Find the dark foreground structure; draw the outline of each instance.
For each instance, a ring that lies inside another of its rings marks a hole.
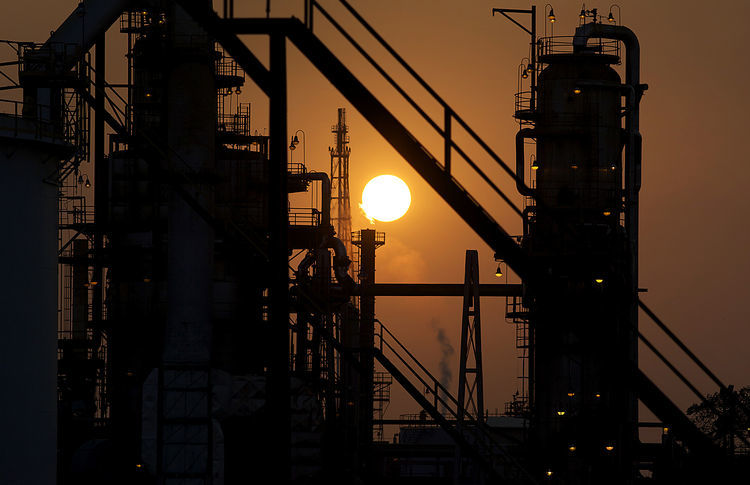
[[[639,307],[724,391],[730,390],[638,299],[638,196],[641,184],[640,47],[633,31],[586,9],[574,37],[536,37],[536,10],[493,9],[530,33],[530,57],[521,65],[515,115],[519,123],[515,170],[511,169],[345,0],[332,3],[375,39],[443,109],[443,119],[433,120],[361,46],[322,4],[304,1],[304,18],[233,18],[234,2],[225,0],[221,16],[204,1],[87,0],[42,44],[14,43],[22,101],[4,103],[0,121],[0,152],[5,170],[2,194],[16,230],[2,239],[13,283],[4,287],[0,371],[5,396],[1,409],[0,482],[11,484],[143,484],[514,483],[606,484],[742,483],[747,464],[742,435],[728,453],[700,431],[638,367],[639,338],[703,400],[703,396],[638,331]],[[387,242],[384,234],[367,229],[351,232],[348,179],[349,137],[344,108],[337,111],[329,173],[313,172],[288,158],[305,133],[287,133],[287,45],[299,50],[496,253],[496,258],[521,278],[523,284],[479,285],[477,251],[467,251],[465,284],[379,284],[375,282],[376,249]],[[376,317],[375,296],[464,296],[458,392],[446,389]],[[523,392],[509,403],[503,416],[487,416],[483,400],[480,298],[506,297],[508,320],[517,326],[517,345],[524,359]],[[405,98],[445,142],[442,158],[432,154],[316,35],[313,21],[330,25]],[[511,237],[454,177],[452,166],[467,163],[523,223],[523,236]],[[107,82],[104,34],[115,25],[128,40],[128,83]],[[492,163],[512,177],[526,204],[516,207],[452,135],[459,131]],[[269,99],[268,136],[250,126],[250,106],[234,102],[248,75]],[[386,420],[384,413],[391,385],[402,386],[421,410],[418,415]],[[267,69],[238,36],[249,34],[268,37],[270,65]],[[308,207],[290,208],[290,195],[313,190],[320,196]],[[641,442],[639,429],[658,426],[660,442]],[[655,423],[639,423],[639,400],[660,419]],[[384,435],[386,426],[400,426],[393,440]],[[624,62],[625,81],[612,67]],[[551,8],[543,20],[555,21]]]

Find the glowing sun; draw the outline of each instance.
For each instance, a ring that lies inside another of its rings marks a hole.
[[[405,214],[409,208],[411,201],[411,195],[408,186],[398,177],[391,175],[382,175],[374,178],[367,183],[363,191],[361,207],[369,219],[384,222],[389,222],[397,220]]]

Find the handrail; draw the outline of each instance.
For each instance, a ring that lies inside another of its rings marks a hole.
[[[434,90],[374,29],[346,0],[338,0],[355,18],[406,71],[430,94],[435,101],[442,106],[444,113],[444,124],[442,128],[405,91],[365,50],[333,17],[330,13],[315,0],[311,0],[310,14],[316,8],[328,21],[403,98],[445,141],[444,171],[451,174],[451,163],[450,150],[454,149],[469,165],[518,215],[522,217],[522,211],[508,196],[504,194],[490,178],[466,153],[451,137],[451,123],[454,119],[486,153],[515,181],[516,177],[515,173],[476,133],[452,107],[441,97]]]
[[[721,392],[729,392],[729,388],[682,342],[656,314],[639,299],[637,304],[646,314],[686,355],[719,387]],[[661,353],[638,331],[638,337],[694,394],[700,398],[702,403],[708,406],[709,408],[716,416],[720,416],[719,412],[713,404],[678,370],[667,360],[665,356]],[[738,402],[739,407],[750,416],[750,409],[742,403]],[[738,436],[745,444],[750,445],[750,441],[742,436]]]
[[[378,326],[379,331],[374,332],[375,336],[380,338],[376,348],[382,357],[390,361],[383,351],[383,347],[390,349],[393,354],[418,381],[428,390],[434,394],[433,406],[437,409],[439,404],[457,421],[459,421],[458,410],[459,402],[406,348],[385,326],[381,321],[376,319],[375,322]],[[461,426],[460,432],[471,436],[470,444],[481,448],[489,456],[500,459],[507,465],[511,465],[530,479],[532,478],[516,460],[506,452],[488,430],[484,424],[466,412],[461,418],[467,426]],[[393,341],[429,379],[433,381],[434,388],[427,382],[388,340]],[[449,401],[440,396],[440,389]],[[402,377],[409,378],[402,373]],[[389,335],[389,340],[384,337]],[[452,408],[451,403],[457,408]]]

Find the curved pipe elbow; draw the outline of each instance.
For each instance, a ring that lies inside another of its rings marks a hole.
[[[639,89],[640,78],[639,80],[640,52],[639,40],[633,31],[626,27],[622,26],[593,23],[589,23],[576,28],[573,44],[576,50],[584,48],[590,38],[602,38],[622,41],[625,45],[626,49],[626,83],[632,85],[635,89]]]
[[[525,159],[524,140],[527,138],[532,138],[536,136],[536,132],[534,129],[526,128],[519,131],[516,136],[516,174],[515,178],[516,182],[516,186],[519,193],[525,196],[534,196],[536,192],[525,184]]]
[[[351,261],[348,257],[344,243],[338,238],[331,236],[328,240],[328,247],[334,250],[333,267],[335,276],[337,281],[347,292],[352,293],[356,290],[358,286],[354,279],[349,275],[348,271]]]
[[[322,186],[321,191],[322,203],[322,214],[321,225],[325,227],[330,225],[331,189],[331,182],[328,174],[321,172],[308,172],[303,175],[304,179],[320,181]]]

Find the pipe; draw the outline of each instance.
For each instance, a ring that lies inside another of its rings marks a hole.
[[[341,284],[345,291],[352,293],[358,289],[358,285],[349,274],[348,271],[351,261],[347,256],[346,247],[341,240],[333,236],[331,236],[327,241],[327,247],[334,249],[333,267],[336,280]]]
[[[330,225],[331,190],[331,184],[329,176],[323,172],[308,172],[300,175],[301,178],[309,180],[317,180],[321,182],[322,186],[321,190],[322,196],[322,216],[321,225],[325,227]]]
[[[639,130],[639,105],[641,97],[648,85],[640,85],[640,48],[637,36],[628,27],[595,23],[588,23],[577,28],[573,42],[575,51],[579,51],[585,48],[590,38],[601,38],[622,41],[626,48],[626,84],[632,87],[635,92],[635,101],[626,116],[626,122],[628,133],[628,144],[626,148],[626,161],[628,165],[628,174],[627,185],[630,190],[629,197],[637,205],[637,195],[641,186],[641,136]]]
[[[527,138],[532,138],[536,137],[536,130],[529,128],[524,128],[519,131],[516,136],[516,174],[515,178],[516,182],[516,186],[519,193],[525,196],[535,196],[535,191],[527,186],[525,183],[525,159],[524,140]]]
[[[296,277],[299,279],[307,279],[308,275],[307,272],[312,265],[316,261],[316,256],[314,251],[309,251],[300,263],[296,271]]]

